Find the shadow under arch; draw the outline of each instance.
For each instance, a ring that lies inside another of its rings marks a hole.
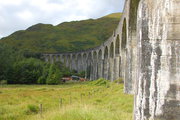
[[[83,55],[79,54],[77,56],[77,62],[78,70],[77,68],[78,72],[80,72],[82,71],[82,56]]]
[[[126,25],[127,27],[126,23],[127,25],[126,18],[124,18],[122,31],[122,35],[121,46],[121,51],[125,51],[127,46],[127,28]]]
[[[115,45],[115,54],[117,57],[120,53],[120,44],[119,33],[116,38]]]
[[[108,74],[109,66],[108,62],[109,58],[109,51],[107,45],[104,50],[104,59],[103,63],[104,61],[103,65],[104,69],[103,67],[103,78],[108,79],[109,77],[109,72]]]
[[[92,73],[93,71],[92,78],[94,80],[96,80],[98,77],[98,63],[97,65],[98,60],[98,56],[97,51],[93,51],[93,69]]]
[[[114,52],[115,54],[114,49],[114,42],[111,42],[110,48],[110,52],[109,65],[109,71],[108,69],[109,73],[108,71],[109,75],[108,77],[110,77],[108,79],[112,81],[114,80],[114,55],[115,57]]]
[[[89,52],[87,58],[87,67],[86,74],[86,78],[91,80],[92,68],[92,54],[93,53]]]
[[[103,76],[103,60],[102,56],[103,58],[102,54],[102,50],[100,49],[98,52],[98,66],[97,64],[98,70],[98,78],[102,78]]]

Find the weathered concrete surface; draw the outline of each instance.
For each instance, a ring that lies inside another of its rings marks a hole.
[[[180,120],[180,6],[180,0],[142,0],[139,5],[138,14],[138,24],[137,28],[138,28],[137,32],[138,36],[138,74],[135,89],[136,87],[135,100],[135,120],[150,120],[148,119],[157,120]]]
[[[126,0],[122,16],[116,30],[112,32],[112,36],[104,43],[100,46],[89,50],[72,53],[44,54],[45,61],[52,63],[60,61],[72,70],[77,70],[78,72],[85,71],[87,79],[94,80],[102,77],[112,81],[121,78],[124,80],[124,93],[135,94],[134,113],[134,120],[180,120],[180,0]]]

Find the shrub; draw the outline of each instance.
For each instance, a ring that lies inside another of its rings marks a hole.
[[[37,114],[39,110],[39,107],[35,105],[29,104],[31,105],[28,105],[26,110],[25,113],[29,115],[32,114]]]
[[[0,83],[0,85],[4,85],[7,84],[7,80],[1,80]]]
[[[59,84],[62,77],[62,74],[58,68],[57,68],[53,63],[50,67],[48,76],[46,82],[46,84],[49,84],[54,85]]]
[[[108,86],[109,85],[109,81],[103,78],[101,78],[99,79],[91,82],[92,86],[93,85],[101,86],[104,85]]]
[[[32,58],[28,58],[30,59],[25,59],[21,61],[16,62],[14,65],[13,70],[14,68],[14,72],[13,81],[10,83],[21,84],[36,84],[38,79],[40,79],[38,78],[42,76],[42,75],[44,64],[41,60],[36,59]]]
[[[118,83],[119,84],[124,82],[123,79],[124,78],[120,78],[116,80],[115,79],[114,83]]]
[[[43,76],[39,77],[39,79],[37,81],[38,84],[45,84],[46,82],[46,78]]]

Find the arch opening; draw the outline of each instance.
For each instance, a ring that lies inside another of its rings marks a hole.
[[[66,66],[70,68],[70,62],[71,64],[70,55],[67,56],[67,61]]]
[[[102,50],[100,49],[98,53],[98,60],[101,60],[102,58]]]
[[[98,71],[97,69],[98,73],[97,74],[98,78],[101,78],[102,77],[103,67],[102,56],[102,52],[101,48],[98,52],[98,66],[97,64]]]
[[[83,60],[86,60],[87,58],[87,54],[85,52],[83,55]]]
[[[115,46],[115,54],[118,55],[120,54],[120,41],[119,36],[118,34],[116,39]]]
[[[67,56],[63,55],[62,58],[61,58],[64,65],[66,64],[66,58],[65,57]]]
[[[104,59],[108,59],[108,47],[106,45],[104,53]]]
[[[87,61],[87,65],[86,76],[87,79],[91,79],[92,65],[92,54],[91,51],[88,55]]]
[[[81,72],[82,70],[82,58],[81,54],[78,54],[77,56],[77,60],[78,72]]]
[[[126,19],[124,19],[123,23],[122,36],[121,49],[124,50],[126,49],[127,39],[127,32],[126,23]]]
[[[72,70],[75,72],[77,72],[77,64],[76,55],[74,53],[72,56]]]
[[[112,41],[110,48],[110,58],[113,58],[114,56],[114,45]]]
[[[108,51],[108,47],[106,46],[104,53],[104,63],[103,68],[104,66],[103,71],[103,77],[106,79],[108,79],[109,73],[108,72],[109,68],[108,61],[108,55],[109,57],[108,53],[109,55]]]
[[[82,56],[82,61],[83,67],[82,65],[83,69],[83,70],[85,73],[86,74],[85,70],[86,72],[87,64],[87,54],[85,52]],[[85,76],[86,76],[86,75],[85,75]]]
[[[138,7],[140,0],[131,0],[130,2],[130,6],[129,19],[129,25],[130,31],[136,31],[137,21],[137,13]]]
[[[97,60],[97,52],[95,50],[93,53],[93,59],[96,60]]]

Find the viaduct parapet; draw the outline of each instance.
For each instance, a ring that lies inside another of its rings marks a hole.
[[[92,80],[94,80],[102,77],[112,81],[122,77],[124,81],[124,92],[136,95],[135,96],[134,105],[134,120],[180,120],[180,0],[126,0],[124,10],[118,26],[111,37],[104,43],[100,46],[89,50],[72,53],[48,54],[44,54],[45,61],[52,63],[56,61],[61,61],[72,70],[76,70],[79,72],[86,71],[86,77]]]

